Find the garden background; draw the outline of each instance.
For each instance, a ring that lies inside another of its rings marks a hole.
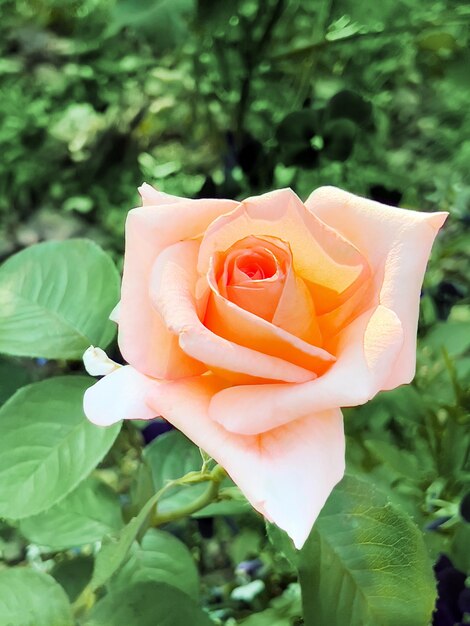
[[[0,0],[0,260],[41,241],[87,238],[101,245],[121,268],[126,212],[140,202],[135,188],[145,181],[165,192],[186,197],[242,198],[289,185],[304,200],[314,188],[328,183],[393,206],[451,213],[434,249],[422,291],[417,374],[413,384],[380,395],[364,407],[345,410],[349,466],[387,494],[421,529],[439,581],[439,597],[432,624],[446,626],[465,622],[464,611],[470,612],[470,596],[464,580],[470,573],[470,439],[469,434],[470,378],[470,7],[460,1],[263,0]],[[189,548],[199,571],[190,563],[174,576],[190,577],[188,584],[216,623],[252,626],[290,626],[299,616],[299,596],[292,567],[273,553],[258,516],[229,509],[178,523],[172,531]],[[119,493],[121,509],[99,519],[100,529],[86,535],[56,542],[50,530],[58,518],[0,522],[0,598],[4,571],[22,565],[51,573],[74,600],[90,579],[95,541],[117,524],[116,515],[129,519],[149,487],[134,474],[143,450],[149,463],[172,446],[187,460],[198,451],[173,432],[152,440],[161,424],[143,430],[127,423],[94,477],[113,499]],[[8,347],[0,358],[0,403],[6,402],[23,385],[61,374],[84,374],[79,359],[26,358]],[[126,572],[114,582],[114,594],[126,583]],[[189,558],[177,544],[175,561]],[[119,359],[114,342],[107,352]]]

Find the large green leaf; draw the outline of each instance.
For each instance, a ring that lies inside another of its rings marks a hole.
[[[179,589],[162,583],[148,582],[142,582],[131,586],[124,593],[120,590],[109,594],[95,606],[90,615],[82,626],[213,626],[213,622],[209,618],[195,603],[191,598]]]
[[[90,473],[109,450],[120,430],[120,423],[109,428],[100,428],[90,423],[84,415],[82,405],[84,392],[92,381],[88,377],[70,376],[50,379],[24,387],[5,403],[0,412],[0,516],[17,519],[31,516],[46,510],[64,498]]]
[[[282,551],[298,566],[301,578],[308,587],[305,591],[314,602],[317,626],[330,626],[334,624],[346,624],[354,626],[427,626],[430,620],[435,600],[435,584],[431,564],[421,533],[408,516],[389,502],[384,494],[378,491],[367,481],[347,475],[334,490],[321,513],[304,548],[298,553],[283,534]],[[281,547],[278,540],[280,533],[270,531],[270,538]]]
[[[0,571],[0,626],[73,626],[74,622],[70,605],[65,592],[53,578],[45,574],[25,568],[15,568]]]
[[[69,359],[79,359],[89,345],[106,347],[113,337],[116,327],[108,318],[119,297],[119,275],[110,257],[93,242],[86,240],[70,240],[63,242],[46,242],[32,246],[9,258],[0,268],[0,352],[21,356]]]
[[[429,623],[435,600],[435,584],[431,565],[421,533],[408,516],[392,506],[381,493],[373,489],[369,483],[352,477],[346,477],[336,489],[333,497],[328,501],[300,558],[298,569],[315,568],[314,587],[311,591],[317,601],[318,626],[347,623],[351,626],[425,626]]]
[[[167,532],[151,528],[144,536],[140,545],[136,544],[130,558],[111,582],[111,590],[114,591],[118,589],[125,590],[130,584],[147,581],[163,582],[178,588],[197,601],[199,596],[199,579],[197,569],[192,556],[187,547],[175,537]]]
[[[48,510],[20,521],[20,530],[27,539],[38,544],[59,550],[94,542],[100,540],[106,535],[120,529],[123,525],[120,505],[116,494],[106,485],[95,478],[91,477],[81,483],[77,488],[61,501]]]

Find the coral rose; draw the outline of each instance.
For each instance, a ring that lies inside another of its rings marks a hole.
[[[412,381],[415,368],[416,333],[421,283],[434,238],[446,217],[445,213],[428,214],[388,207],[327,186],[314,191],[305,204],[288,188],[238,202],[212,199],[189,200],[166,195],[145,184],[140,190],[144,206],[131,210],[127,219],[122,297],[116,320],[119,325],[119,346],[128,366],[115,369],[87,391],[84,402],[86,416],[95,424],[108,425],[122,419],[149,419],[161,414],[222,465],[257,511],[286,531],[300,548],[329,494],[344,473],[344,437],[341,407],[363,404],[378,392]]]

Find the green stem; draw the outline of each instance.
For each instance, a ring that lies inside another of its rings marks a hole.
[[[152,520],[152,526],[156,527],[179,519],[187,517],[198,511],[211,503],[217,498],[222,480],[226,477],[226,473],[220,466],[216,465],[213,469],[208,477],[209,484],[206,490],[197,498],[188,504],[168,513],[158,514],[158,505]]]
[[[314,569],[306,566],[305,562],[299,566],[298,575],[301,591],[303,615],[303,622],[304,626],[315,626],[316,620],[315,594],[314,589],[318,586],[315,577]]]

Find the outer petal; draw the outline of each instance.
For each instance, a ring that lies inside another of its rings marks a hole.
[[[375,309],[367,312],[350,324],[341,335],[337,351],[337,360],[325,374],[313,381],[299,385],[270,385],[269,389],[261,385],[241,386],[220,391],[213,397],[209,410],[210,416],[230,431],[246,434],[261,433],[309,414],[333,408],[360,405],[372,398],[383,386],[402,346],[403,336],[401,324],[395,313],[381,305]]]
[[[158,415],[145,402],[145,398],[157,382],[141,374],[130,366],[123,366],[101,379],[86,391],[84,397],[84,413],[91,422],[100,426],[108,426],[124,419],[152,419]]]
[[[237,203],[227,200],[187,200],[178,202],[171,196],[170,203],[156,206],[147,206],[130,211],[126,223],[126,246],[119,318],[119,345],[125,360],[145,374],[160,378],[176,378],[197,374],[203,371],[202,365],[189,357],[180,349],[176,338],[169,333],[161,319],[150,303],[148,292],[151,268],[160,251],[178,241],[197,237],[201,235],[215,218],[237,206]],[[148,199],[150,192],[146,185],[143,199]]]
[[[344,474],[344,439],[342,415],[338,408],[310,415],[293,423],[258,436],[243,436],[230,433],[209,418],[208,409],[211,397],[218,389],[218,383],[210,376],[203,376],[195,379],[165,383],[151,390],[147,400],[150,405],[222,465],[255,508],[289,534],[298,548],[303,545],[315,520],[334,486]]]
[[[142,206],[156,206],[172,204],[178,202],[186,200],[180,197],[171,195],[157,190],[150,185],[144,182],[138,189],[142,202]]]
[[[179,343],[184,352],[201,362],[205,363],[207,367],[221,371],[253,377],[260,379],[293,382],[304,382],[315,377],[312,372],[281,359],[239,345],[216,335],[204,326],[198,317],[195,296],[195,289],[198,276],[196,266],[199,244],[195,241],[185,241],[166,248],[156,260],[151,279],[151,299],[162,318],[167,328],[179,338]]]
[[[389,389],[411,381],[414,376],[416,353],[416,335],[421,287],[426,266],[434,239],[447,216],[445,211],[431,214],[394,208],[361,198],[333,187],[324,187],[313,191],[305,205],[323,221],[349,240],[366,256],[374,275],[375,290],[379,297],[379,302],[396,313],[403,326],[404,340],[402,349],[382,388]]]
[[[85,369],[90,376],[100,376],[107,375],[120,368],[121,365],[109,358],[104,350],[98,347],[90,346],[84,353],[82,358]]]

